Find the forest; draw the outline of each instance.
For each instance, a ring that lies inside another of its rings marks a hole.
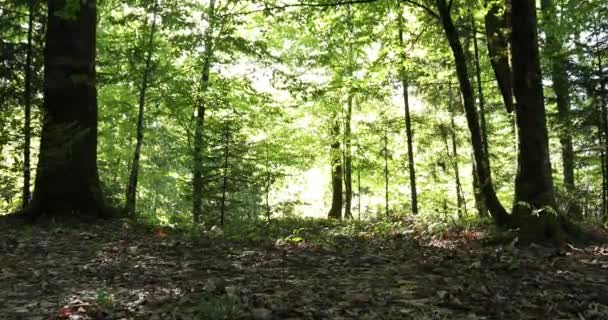
[[[601,0],[0,0],[0,319],[54,320],[59,319],[430,319],[608,319],[608,3]]]

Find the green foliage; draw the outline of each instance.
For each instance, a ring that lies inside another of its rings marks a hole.
[[[238,314],[241,308],[241,304],[238,298],[228,295],[222,295],[206,294],[200,301],[193,312],[197,319],[221,320],[230,319],[234,319]]]
[[[115,301],[114,300],[114,296],[111,292],[106,289],[98,289],[96,292],[95,301],[98,305],[104,309],[109,310],[111,310],[114,306]]]

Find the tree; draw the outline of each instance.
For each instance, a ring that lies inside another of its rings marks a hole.
[[[553,0],[541,0],[543,25],[546,36],[546,54],[549,56],[550,72],[553,83],[553,90],[555,94],[558,114],[558,120],[559,126],[558,130],[561,147],[563,178],[565,187],[568,192],[574,192],[575,188],[573,143],[570,131],[572,123],[570,119],[571,100],[570,95],[570,83],[567,72],[568,56],[565,52],[562,44],[564,40],[559,35],[559,26],[557,21],[558,11]]]
[[[330,155],[331,170],[332,200],[330,210],[328,214],[328,218],[338,219],[342,219],[343,196],[342,191],[343,191],[342,184],[342,154],[340,144],[340,122],[337,114],[333,111],[330,121],[330,142],[331,140]]]
[[[125,213],[128,215],[134,215],[136,211],[137,190],[141,153],[144,137],[144,123],[145,115],[146,95],[150,80],[153,65],[152,61],[154,50],[154,38],[157,26],[157,18],[158,2],[155,0],[153,7],[153,14],[152,23],[150,27],[146,53],[145,63],[142,80],[140,86],[138,101],[138,111],[136,131],[136,145],[133,156],[126,195]]]
[[[544,101],[537,31],[536,9],[534,0],[512,0],[511,15],[511,35],[512,61],[514,81],[514,94],[516,101],[517,126],[519,142],[518,163],[518,169],[515,182],[515,201],[513,213],[515,224],[521,227],[524,234],[543,237],[562,237],[561,228],[558,222],[551,167]]]
[[[31,125],[32,103],[32,73],[33,47],[34,19],[37,6],[35,0],[30,0],[28,6],[27,43],[26,56],[24,83],[24,132],[23,177],[22,200],[22,205],[25,209],[29,203],[31,196],[31,147],[32,129]]]
[[[416,181],[416,175],[415,162],[413,148],[413,136],[411,120],[411,116],[409,98],[409,85],[405,68],[401,69],[401,81],[404,103],[404,118],[406,130],[407,149],[407,156],[411,198],[411,210],[414,215],[418,215],[418,199]],[[403,17],[399,17],[399,28],[398,32],[399,36],[399,44],[402,48],[404,46],[403,31]],[[406,60],[407,54],[404,47],[403,49],[403,60]],[[401,62],[405,64],[405,61]]]
[[[475,105],[473,92],[463,48],[456,28],[451,17],[451,6],[452,2],[449,3],[445,0],[435,0],[438,14],[433,13],[440,19],[444,31],[453,54],[464,107],[471,138],[474,155],[475,165],[483,194],[489,211],[495,222],[500,225],[505,225],[508,220],[507,212],[499,201],[493,186],[491,175],[490,164],[488,155],[484,150],[482,137],[477,110]]]
[[[110,211],[104,202],[97,167],[97,111],[95,59],[96,55],[96,0],[81,2],[58,0],[47,0],[48,9],[45,57],[43,122],[40,152],[33,198],[30,204],[23,212],[34,219],[43,215],[94,217],[109,215]]]
[[[194,139],[193,162],[193,178],[192,182],[193,188],[193,217],[195,223],[200,223],[202,215],[202,197],[203,185],[202,166],[203,158],[202,154],[203,150],[203,139],[205,120],[206,105],[207,103],[205,95],[209,89],[210,81],[210,72],[213,55],[214,46],[213,31],[216,22],[215,9],[215,0],[209,1],[208,18],[209,24],[204,36],[204,43],[205,49],[201,74],[199,94],[200,95],[196,104],[196,113]]]

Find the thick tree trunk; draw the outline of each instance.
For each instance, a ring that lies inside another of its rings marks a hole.
[[[542,0],[541,2],[546,38],[546,50],[550,59],[551,75],[557,104],[559,128],[559,136],[561,147],[564,183],[566,190],[571,193],[575,191],[574,160],[573,142],[570,132],[572,124],[570,118],[571,101],[570,100],[570,82],[568,78],[567,67],[568,60],[567,56],[563,52],[562,40],[556,33],[558,13],[553,0]]]
[[[24,73],[25,74],[24,79],[25,84],[24,89],[24,144],[23,155],[24,159],[23,172],[22,205],[25,210],[29,204],[31,197],[31,131],[32,133],[31,124],[32,88],[32,72],[33,38],[34,18],[36,7],[36,1],[30,0],[28,8],[28,21],[27,44],[26,61]]]
[[[154,8],[153,18],[148,41],[148,45],[142,81],[139,94],[138,107],[138,112],[136,132],[136,145],[133,156],[127,189],[126,198],[125,213],[128,215],[134,215],[136,211],[137,191],[141,153],[144,137],[144,129],[145,109],[146,97],[152,65],[152,60],[154,49],[154,37],[156,29],[157,15],[157,3],[155,3]]]
[[[512,112],[514,108],[513,97],[513,84],[511,68],[509,64],[509,58],[508,37],[506,34],[508,26],[508,15],[506,11],[509,9],[509,4],[511,0],[507,0],[506,3],[507,8],[503,8],[498,2],[491,2],[489,5],[490,7],[485,17],[485,25],[488,50],[492,67],[494,71],[496,78],[507,112]]]
[[[560,238],[563,234],[555,212],[556,204],[554,194],[543,93],[542,78],[538,45],[536,9],[534,0],[512,0],[512,23],[511,27],[512,61],[514,80],[514,92],[516,100],[517,127],[519,140],[518,167],[515,183],[515,202],[513,212],[515,223],[526,236],[549,238]]]
[[[473,148],[477,172],[481,184],[481,188],[489,211],[494,221],[499,225],[506,225],[509,219],[509,216],[497,197],[492,183],[490,165],[488,156],[483,147],[483,141],[479,122],[479,118],[475,104],[473,90],[468,74],[466,61],[463,49],[456,29],[453,22],[448,5],[446,0],[436,0],[436,3],[444,30],[455,60],[457,74],[463,99],[464,108],[471,137],[471,141]]]
[[[203,61],[202,71],[200,83],[199,96],[197,100],[195,126],[194,139],[193,144],[194,146],[193,155],[193,219],[195,223],[200,223],[202,216],[203,166],[203,140],[205,119],[206,105],[207,101],[205,95],[208,92],[211,63],[213,56],[213,29],[215,25],[215,0],[211,0],[209,4],[209,13],[208,15],[209,25],[205,33],[205,51]]]
[[[353,194],[352,181],[352,135],[351,124],[352,118],[353,98],[352,93],[349,93],[347,104],[347,108],[345,117],[344,140],[345,147],[344,156],[344,163],[345,167],[344,172],[345,196],[345,206],[344,217],[347,219],[352,219],[352,198]]]
[[[45,58],[43,121],[40,152],[33,198],[25,213],[34,219],[43,215],[56,215],[86,217],[98,217],[110,213],[103,200],[97,166],[97,112],[95,59],[96,49],[96,1],[78,2],[79,10],[75,10],[72,17],[61,16],[60,12],[65,11],[66,0],[47,0],[48,7]]]
[[[332,186],[332,202],[328,217],[331,219],[342,219],[343,194],[342,181],[342,162],[340,140],[340,122],[337,115],[334,113],[331,120],[331,142],[330,154]]]
[[[475,18],[472,14],[471,18],[473,31],[473,40],[474,58],[478,93],[480,124],[484,150],[486,154],[489,158],[489,148],[487,128],[487,123],[485,113],[485,100],[482,83],[480,59],[476,27]],[[472,172],[473,176],[473,185],[477,210],[480,217],[487,217],[488,215],[487,208],[482,194],[478,176],[477,175],[475,165],[473,160]]]

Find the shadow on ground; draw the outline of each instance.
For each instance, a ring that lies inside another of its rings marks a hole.
[[[388,239],[339,239],[335,248],[323,248],[308,244],[278,246],[269,242],[250,243],[200,237],[195,239],[168,234],[116,222],[92,226],[25,226],[10,224],[0,224],[0,319],[278,319],[608,319],[608,248],[594,247],[559,250],[534,245],[527,247],[483,247],[474,243],[442,241],[420,241],[403,237]]]

